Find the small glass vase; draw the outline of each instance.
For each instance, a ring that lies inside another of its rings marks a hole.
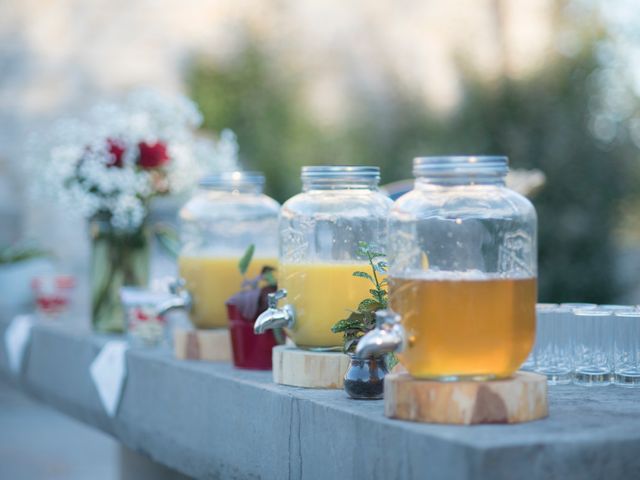
[[[350,353],[350,364],[344,378],[344,389],[349,396],[354,399],[379,399],[383,398],[384,388],[384,377],[388,372],[384,355],[367,358],[360,358]]]
[[[120,288],[124,286],[147,286],[149,277],[150,239],[148,226],[145,221],[139,228],[131,230],[116,229],[112,225],[108,216],[97,216],[90,221],[90,228],[92,247],[91,264],[92,325],[95,331],[106,333],[121,333],[125,331],[126,322],[123,308],[120,297]]]

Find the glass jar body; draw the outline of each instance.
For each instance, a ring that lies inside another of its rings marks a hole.
[[[384,378],[388,371],[386,364],[385,356],[383,355],[363,359],[350,355],[350,364],[344,378],[344,388],[349,397],[356,399],[382,399],[384,392]]]
[[[277,228],[279,203],[255,189],[215,189],[207,188],[199,191],[181,210],[179,216],[182,247],[178,260],[180,276],[185,279],[187,289],[192,297],[193,303],[190,315],[191,320],[197,328],[218,328],[227,326],[226,300],[241,289],[243,278],[238,269],[238,261],[252,243],[255,247],[255,253],[245,277],[252,278],[260,274],[263,266],[268,265],[275,268],[277,263]]]
[[[367,260],[357,254],[362,241],[384,250],[386,246],[386,221],[392,201],[377,190],[377,186],[354,188],[343,185],[338,185],[333,188],[307,188],[304,192],[289,199],[282,207],[279,225],[280,244],[279,261],[279,285],[288,291],[287,301],[295,310],[295,324],[287,332],[290,338],[301,348],[339,348],[342,344],[342,335],[331,333],[331,327],[338,321],[347,317],[350,311],[355,310],[362,300],[370,296],[369,290],[373,286],[365,279],[353,276],[354,271],[371,271]]]
[[[537,262],[537,222],[534,208],[527,199],[505,187],[501,181],[433,183],[418,178],[415,189],[397,200],[391,212],[389,221],[390,303],[391,308],[400,315],[407,334],[407,347],[399,357],[412,376],[445,380],[503,378],[510,376],[524,361],[532,347],[535,334],[535,317]]]

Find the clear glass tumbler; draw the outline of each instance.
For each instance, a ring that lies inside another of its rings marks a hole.
[[[573,367],[573,336],[574,332],[573,309],[561,306],[555,307],[542,304],[537,306],[537,316],[535,354],[535,371],[546,376],[550,384],[567,384],[571,382]]]
[[[592,309],[576,309],[574,324],[574,362],[575,368],[574,383],[582,385],[610,385],[613,366],[613,342],[612,327],[613,315],[611,311],[597,308]]]
[[[613,324],[614,340],[614,368],[613,383],[620,386],[631,387],[640,387],[640,311],[628,310],[614,312]]]
[[[536,350],[538,347],[538,336],[536,332],[536,337],[534,341],[534,345],[530,353],[524,363],[521,365],[520,370],[529,371],[535,371],[536,354]],[[538,303],[536,306],[536,318],[539,311],[545,311],[549,309],[557,308],[559,306],[557,304],[549,303]],[[537,325],[537,318],[536,323]]]

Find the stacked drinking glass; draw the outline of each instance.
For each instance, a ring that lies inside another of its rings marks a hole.
[[[546,376],[550,384],[566,384],[571,383],[591,386],[613,384],[628,387],[640,387],[640,309],[632,306],[614,305],[600,305],[580,303],[566,303],[561,305],[551,304],[537,304],[537,317],[536,343],[530,356],[521,369],[532,370]]]

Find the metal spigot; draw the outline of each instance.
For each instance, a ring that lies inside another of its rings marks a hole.
[[[365,335],[358,341],[355,353],[357,357],[364,358],[376,356],[386,353],[393,352],[401,352],[406,348],[407,338],[405,330],[401,324],[399,315],[389,310],[380,310],[376,312],[376,328]]]
[[[191,310],[193,304],[192,297],[186,288],[186,282],[183,278],[178,278],[169,285],[169,287],[172,297],[157,305],[156,309],[157,315],[161,316],[173,310],[181,309],[187,312]]]
[[[281,328],[292,328],[295,321],[295,315],[293,306],[286,304],[282,308],[278,308],[278,302],[287,296],[287,289],[280,289],[273,293],[268,294],[268,309],[259,315],[254,325],[254,333],[261,334],[270,329]]]

